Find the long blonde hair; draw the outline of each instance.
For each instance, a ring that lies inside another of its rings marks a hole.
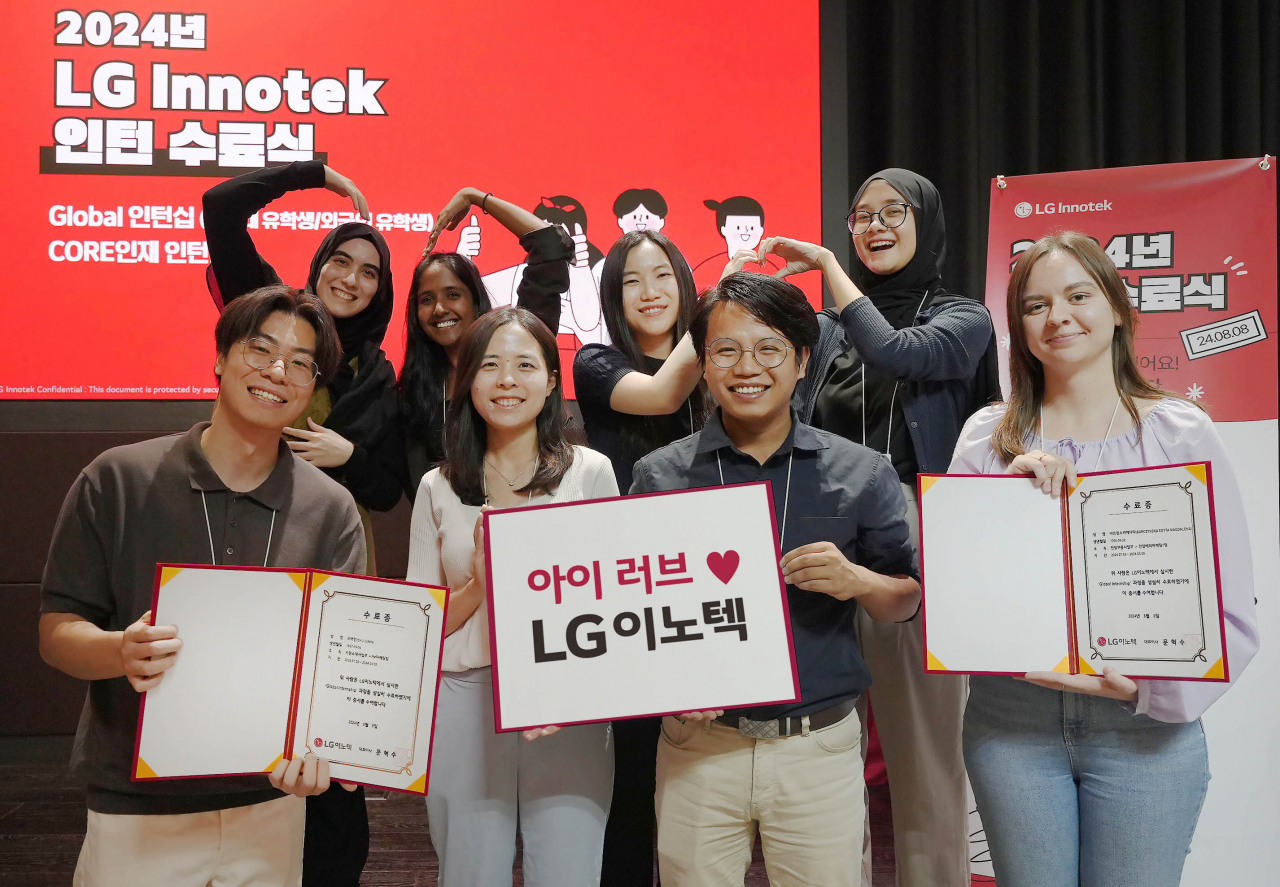
[[[1036,427],[1044,396],[1045,379],[1043,365],[1030,351],[1022,320],[1022,302],[1032,269],[1039,260],[1057,251],[1065,252],[1075,258],[1098,285],[1119,318],[1111,344],[1112,370],[1123,406],[1141,435],[1141,426],[1136,399],[1172,397],[1185,400],[1144,378],[1139,371],[1134,352],[1134,341],[1138,319],[1118,270],[1096,240],[1080,232],[1066,231],[1042,237],[1020,256],[1010,276],[1006,304],[1009,334],[1011,396],[1006,411],[992,435],[992,448],[1006,463],[1026,451],[1026,441]]]

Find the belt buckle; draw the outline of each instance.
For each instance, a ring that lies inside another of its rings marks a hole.
[[[755,721],[741,716],[738,722],[738,732],[745,737],[756,739],[776,739],[780,737],[780,725],[778,720]]]

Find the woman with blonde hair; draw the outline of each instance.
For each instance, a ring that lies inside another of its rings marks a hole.
[[[973,675],[964,728],[965,760],[1001,887],[1176,887],[1207,790],[1208,754],[1199,716],[1231,686],[1227,683],[1134,680],[1107,666],[1102,676],[1031,672],[1022,678]],[[1092,472],[1199,461],[1212,462],[1223,610],[1232,680],[1238,678],[1258,648],[1249,536],[1238,486],[1217,431],[1205,411],[1140,376],[1134,356],[1135,313],[1118,272],[1096,241],[1081,233],[1065,232],[1041,238],[1018,259],[1007,290],[1012,393],[1008,403],[983,408],[966,423],[949,469],[954,473],[1023,474],[1054,498],[1079,470]]]

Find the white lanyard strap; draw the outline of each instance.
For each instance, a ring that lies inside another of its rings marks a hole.
[[[861,408],[861,418],[862,432],[861,443],[865,446],[867,441],[866,418],[866,404],[868,397],[868,391],[866,381],[866,359],[859,355],[862,360],[860,381],[862,389],[860,402]],[[896,395],[900,382],[896,380],[894,386],[889,407],[888,423],[886,441],[886,448],[883,454],[892,461],[890,449],[893,410],[896,403]],[[912,327],[918,318],[925,301],[928,297],[928,291],[922,299],[913,318]]]
[[[208,537],[212,565],[217,566],[217,559],[212,537],[211,524],[208,513],[207,504],[207,499],[205,491],[201,490],[202,502]],[[274,525],[278,511],[272,508],[272,515],[263,566],[267,567],[273,537]]]
[[[1118,395],[1115,407],[1102,441],[1102,443],[1094,466],[1093,471],[1097,471],[1109,440],[1114,423],[1121,403],[1122,397]],[[1040,424],[1039,430],[1042,443],[1047,443],[1044,430],[1043,421],[1043,401],[1040,406],[1039,416]],[[1054,444],[1055,453],[1059,449],[1057,440]]]
[[[785,491],[784,494],[784,505],[781,530],[781,537],[779,543],[785,553],[786,549],[784,544],[786,528],[792,465],[794,458],[794,442],[789,455]],[[720,483],[723,487],[725,483],[719,451],[717,448],[716,453],[717,466],[719,473]]]

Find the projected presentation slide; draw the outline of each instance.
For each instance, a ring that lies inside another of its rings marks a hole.
[[[700,288],[714,283],[730,254],[775,234],[819,242],[821,218],[818,3],[793,3],[782,16],[765,3],[655,1],[642,6],[570,2],[427,3],[225,2],[181,6],[81,6],[36,2],[11,7],[0,75],[12,84],[0,154],[6,174],[4,240],[13,274],[5,284],[5,323],[0,326],[0,399],[209,399],[215,395],[213,328],[219,309],[210,294],[203,193],[224,179],[297,161],[318,160],[356,183],[390,247],[396,307],[383,347],[396,367],[403,361],[406,297],[435,216],[459,188],[473,186],[533,211],[574,238],[575,252],[558,335],[566,376],[578,346],[608,340],[597,294],[604,255],[621,233],[641,227],[661,230],[683,250]],[[321,187],[289,191],[266,203],[246,222],[253,245],[286,284],[305,286],[312,256],[328,231],[356,218],[351,200]],[[495,305],[511,304],[525,254],[516,238],[478,209],[441,238],[437,248],[472,254]],[[811,274],[794,279],[818,306],[821,279]]]

